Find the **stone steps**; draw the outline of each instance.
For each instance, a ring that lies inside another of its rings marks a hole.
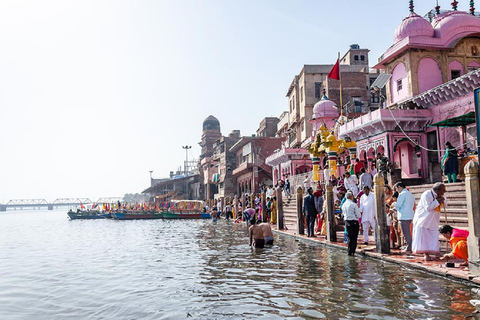
[[[447,188],[446,196],[448,203],[446,210],[447,214],[447,222],[445,222],[445,217],[443,209],[441,213],[440,224],[448,224],[455,228],[468,228],[468,218],[466,196],[465,184],[462,182],[458,183],[446,184]],[[413,186],[407,188],[412,192],[415,197],[417,205],[422,193],[426,190],[430,190],[433,186],[433,184],[427,184],[423,185]],[[441,236],[441,237],[443,241],[443,237]]]
[[[287,227],[289,229],[295,229],[297,224],[297,212],[296,199],[296,195],[293,195],[289,198],[284,198],[283,201],[284,219],[284,223]]]
[[[468,229],[468,218],[466,198],[465,184],[463,183],[457,183],[447,184],[447,192],[446,194],[448,202],[448,207],[446,208],[447,216],[447,223],[455,228]],[[285,224],[289,229],[296,228],[297,220],[296,195],[293,193],[290,199],[284,198],[284,218]],[[407,187],[415,197],[417,205],[423,192],[432,188],[433,184],[428,184],[424,185],[409,186]],[[445,251],[446,242],[441,234],[439,238],[441,251]],[[440,225],[446,224],[444,213],[442,209],[440,221]]]

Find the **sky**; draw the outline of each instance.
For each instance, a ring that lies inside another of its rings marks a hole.
[[[369,57],[371,66],[392,44],[395,29],[409,13],[408,0],[331,1],[297,0],[189,0],[39,1],[1,0],[0,5],[0,144],[1,150],[0,175],[0,204],[15,199],[89,198],[94,201],[101,197],[120,197],[127,193],[139,193],[150,186],[150,170],[155,178],[164,178],[184,164],[185,152],[181,146],[192,146],[188,154],[189,159],[199,157],[203,120],[211,114],[220,121],[222,134],[227,135],[233,130],[240,130],[243,136],[255,133],[261,120],[268,116],[278,116],[289,107],[286,96],[289,85],[305,64],[334,64],[339,51],[342,56],[352,43],[371,50]],[[415,1],[415,11],[422,16],[436,5],[434,0]],[[450,1],[440,0],[441,9],[451,9]],[[468,1],[460,1],[459,10],[468,10]]]

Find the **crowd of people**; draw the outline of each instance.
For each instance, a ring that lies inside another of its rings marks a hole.
[[[390,163],[387,157],[381,154],[377,154],[376,166],[367,170],[362,162],[357,159],[354,164],[350,165],[344,175],[338,179],[331,175],[330,180],[333,186],[335,207],[336,219],[336,224],[345,224],[345,240],[348,244],[348,255],[353,256],[358,245],[358,234],[363,233],[363,245],[368,245],[371,239],[375,240],[376,221],[375,200],[372,190],[373,186],[373,176],[377,167],[385,182],[385,205],[390,244],[391,248],[401,249],[401,253],[407,255],[418,254],[423,256],[425,261],[430,261],[435,259],[446,260],[458,258],[466,261],[461,265],[467,265],[468,253],[466,242],[468,231],[453,228],[447,224],[440,228],[440,220],[441,212],[447,205],[445,183],[435,183],[431,190],[424,191],[417,204],[414,196],[402,181],[396,183],[392,189],[388,184],[388,175]],[[318,184],[315,192],[310,186],[304,185],[308,195],[304,196],[303,209],[306,218],[307,232],[307,237],[316,237],[312,226],[317,225],[317,234],[326,235],[325,220],[326,207],[316,207],[315,202],[324,203],[322,187]],[[451,245],[452,252],[440,257],[439,237],[441,233]],[[456,157],[447,155],[444,159],[446,163]],[[456,164],[450,164],[454,172]],[[452,183],[456,177],[452,172]],[[318,224],[314,223],[314,219],[318,219]],[[447,142],[447,149],[452,146]]]
[[[468,252],[466,242],[469,232],[446,225],[439,228],[441,211],[447,205],[445,183],[435,183],[431,190],[424,191],[417,204],[414,196],[403,182],[398,182],[391,188],[388,184],[388,173],[390,169],[390,160],[378,152],[375,165],[368,168],[358,159],[348,167],[344,175],[338,178],[329,174],[328,166],[325,173],[333,187],[336,224],[345,224],[345,240],[348,244],[348,256],[354,256],[358,245],[358,234],[363,233],[363,245],[368,245],[371,240],[375,241],[376,220],[375,199],[373,192],[373,177],[378,171],[385,180],[385,206],[391,247],[401,249],[401,253],[406,255],[419,254],[424,256],[426,262],[434,259],[447,260],[459,258],[466,261],[461,265],[468,265]],[[290,183],[287,179],[278,181],[276,185],[259,187],[266,195],[266,211],[262,210],[261,192],[253,197],[247,196],[244,209],[239,201],[236,213],[232,202],[227,202],[223,209],[220,202],[216,202],[211,211],[212,217],[230,219],[234,218],[236,223],[245,222],[249,231],[249,244],[260,249],[267,244],[273,244],[271,225],[277,223],[277,213],[276,190],[280,188],[286,197],[290,197]],[[326,202],[324,198],[324,189],[320,183],[315,184],[316,190],[312,189],[310,177],[306,175],[303,185],[305,194],[302,208],[305,219],[307,237],[316,237],[316,235],[326,235]],[[452,159],[456,157],[451,145],[447,143],[447,151],[443,164],[450,173],[449,180],[456,181],[456,166]],[[453,251],[440,257],[439,238],[441,233],[450,244]]]

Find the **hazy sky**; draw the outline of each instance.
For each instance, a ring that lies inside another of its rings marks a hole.
[[[0,171],[0,202],[22,198],[42,198],[51,201],[61,197],[87,197],[91,199],[140,192],[149,186],[149,169],[156,178],[165,177],[184,163],[185,153],[181,145],[191,145],[190,159],[199,155],[203,120],[211,114],[218,118],[224,135],[238,128],[244,136],[254,133],[265,116],[279,116],[288,106],[285,96],[293,77],[301,71],[303,64],[334,64],[338,51],[343,55],[354,42],[370,50],[371,66],[393,42],[394,31],[408,12],[408,0],[332,1],[233,0],[107,1],[41,1],[1,0],[0,5],[0,104],[1,108],[0,145],[2,151]],[[416,1],[416,12],[422,15],[435,6],[435,1]],[[468,1],[460,1],[459,9],[468,11]],[[443,9],[450,9],[450,1],[440,1]]]

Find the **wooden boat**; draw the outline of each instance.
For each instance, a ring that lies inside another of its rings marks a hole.
[[[100,219],[111,218],[110,213],[104,213],[94,210],[85,210],[87,211],[78,210],[75,212],[71,210],[67,213],[68,217],[72,220],[79,219]]]
[[[121,212],[112,212],[111,215],[113,219],[120,220],[127,220],[146,219],[159,219],[163,218],[163,214],[161,212],[153,211],[125,211]]]
[[[162,214],[163,218],[168,219],[207,219],[211,218],[210,214],[201,212],[202,213],[186,212],[179,212],[163,211]]]
[[[196,200],[170,200],[170,206],[168,210],[162,211],[162,214],[165,219],[207,219],[211,218],[210,214],[203,212],[203,205],[202,201]]]

